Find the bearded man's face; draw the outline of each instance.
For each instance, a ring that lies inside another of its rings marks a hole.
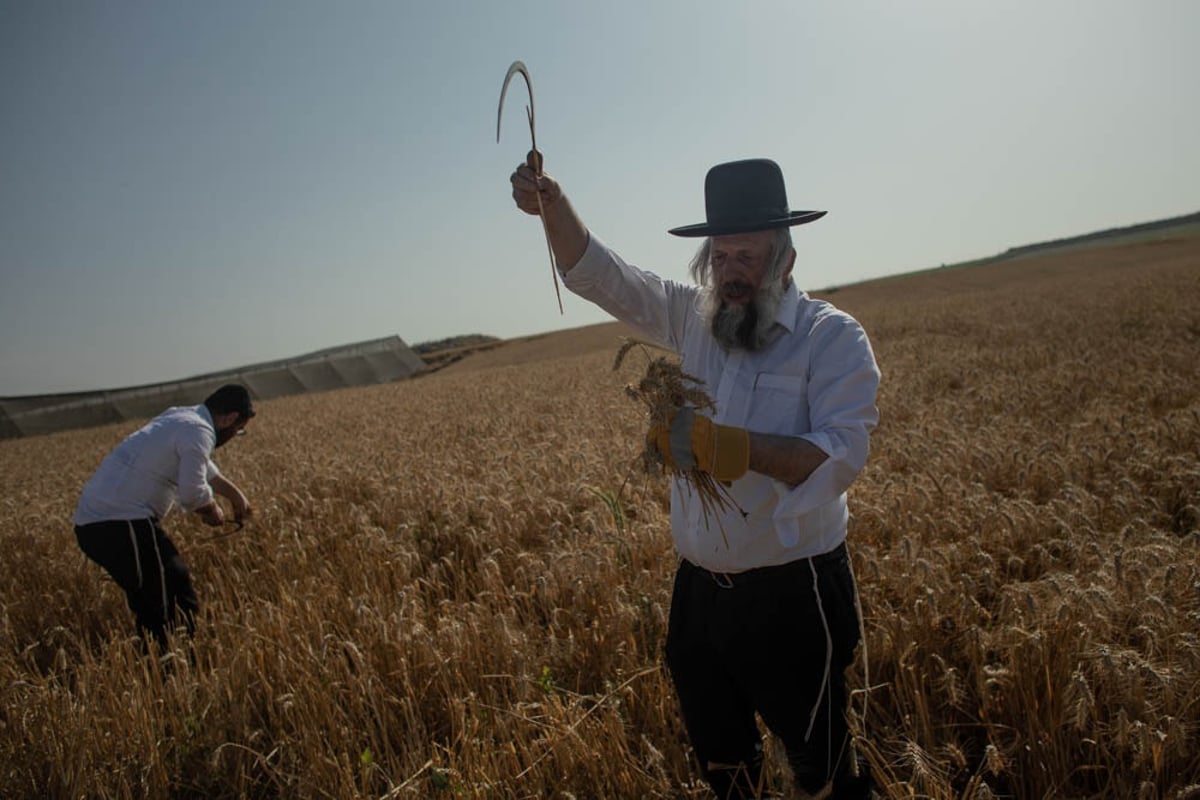
[[[792,265],[792,254],[773,271],[772,246],[776,237],[775,231],[768,230],[749,233],[711,237],[709,298],[711,331],[718,342],[728,349],[758,350],[765,346],[774,323]]]
[[[237,414],[227,414],[221,421],[214,420],[216,431],[216,439],[214,448],[220,448],[237,436],[246,433],[245,428],[250,418],[244,418]]]

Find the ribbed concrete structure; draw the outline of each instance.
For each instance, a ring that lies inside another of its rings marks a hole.
[[[197,404],[219,386],[229,383],[242,383],[256,399],[268,399],[288,395],[383,383],[409,377],[425,370],[427,365],[398,335],[380,339],[327,349],[292,358],[256,364],[172,382],[102,391],[0,398],[0,438],[13,438],[150,417],[171,406]]]

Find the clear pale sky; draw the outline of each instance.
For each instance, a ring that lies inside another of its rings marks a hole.
[[[713,163],[761,155],[781,163],[792,208],[829,210],[827,218],[797,229],[799,286],[813,290],[990,255],[1012,246],[1200,211],[1200,3],[1193,0],[1086,0],[771,2],[634,1],[311,2],[304,0],[77,2],[0,2],[0,396],[91,389],[163,381],[397,333],[411,344],[471,332],[509,338],[608,320],[607,315],[565,292],[559,315],[540,224],[512,206],[507,178],[529,147],[523,82],[510,87],[500,145],[495,140],[497,100],[506,68],[520,58],[532,74],[539,148],[592,231],[631,261],[680,281],[696,241],[670,237],[665,229],[704,220],[703,175]]]

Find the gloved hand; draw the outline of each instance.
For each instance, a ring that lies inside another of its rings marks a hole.
[[[742,477],[749,469],[749,434],[744,428],[716,424],[710,418],[696,414],[693,408],[683,407],[673,416],[668,426],[653,426],[647,437],[661,454],[666,465],[671,468],[686,471],[694,468],[709,473],[719,481],[732,481]]]

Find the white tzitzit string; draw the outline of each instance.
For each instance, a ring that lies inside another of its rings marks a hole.
[[[132,521],[127,521],[128,528],[135,562],[138,581],[139,590],[143,584],[143,576],[141,567],[139,550]]]
[[[854,573],[852,561],[847,552],[847,562],[854,588],[855,606],[860,632],[861,649],[864,680],[862,719],[862,726],[865,731],[866,725],[867,709],[871,687],[869,676],[869,665],[867,635],[861,604],[861,600],[856,577]]]
[[[813,561],[810,557],[808,561],[813,578],[813,590],[825,633],[826,643],[826,650],[824,672],[821,688],[810,716],[810,721],[804,738],[806,742],[810,739],[821,701],[824,696],[829,683],[832,655],[832,639],[827,619],[824,610],[819,585],[817,572]]]

